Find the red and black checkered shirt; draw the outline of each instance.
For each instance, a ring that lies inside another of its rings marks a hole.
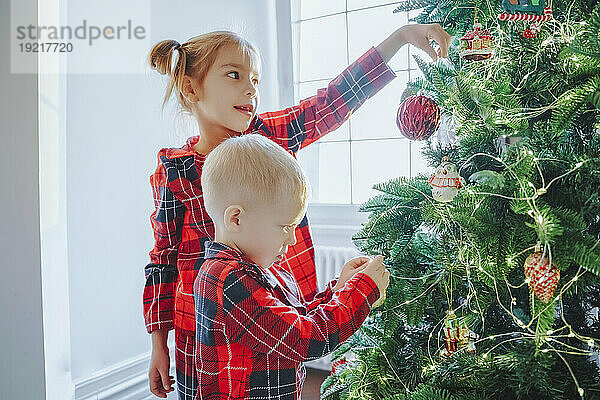
[[[150,178],[154,196],[155,209],[150,218],[154,233],[155,244],[150,253],[150,262],[145,268],[146,281],[143,294],[143,308],[146,327],[149,333],[157,329],[175,329],[177,381],[180,398],[194,398],[196,387],[193,362],[195,327],[193,293],[193,282],[204,260],[204,242],[214,239],[214,226],[204,208],[200,179],[205,156],[195,152],[192,147],[199,141],[199,135],[188,139],[183,148],[164,148],[159,151],[157,170]],[[352,113],[396,76],[373,46],[324,88],[318,90],[316,95],[303,100],[299,104],[280,111],[262,113],[254,117],[248,130],[239,134],[257,133],[266,136],[294,155],[301,149],[336,129],[348,119]],[[289,272],[296,279],[302,301],[311,301],[317,291],[313,244],[306,215],[296,230],[296,244],[288,248],[288,252],[278,267]]]
[[[292,275],[272,267],[269,274],[240,252],[222,243],[209,241],[205,243],[205,261],[200,270],[194,285],[196,312],[196,368],[198,383],[197,399],[299,399],[305,376],[303,361],[317,359],[330,353],[357,330],[370,312],[372,304],[379,298],[379,290],[372,278],[363,273],[357,273],[340,290],[333,292],[336,281],[331,281],[325,290],[317,294],[310,303],[302,302]]]

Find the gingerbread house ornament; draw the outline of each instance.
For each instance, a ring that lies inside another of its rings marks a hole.
[[[473,30],[466,33],[461,39],[461,46],[459,52],[460,56],[465,59],[471,61],[479,61],[488,59],[493,55],[494,51],[493,45],[494,43],[494,38],[488,30],[483,28],[483,26],[479,23],[475,23]]]

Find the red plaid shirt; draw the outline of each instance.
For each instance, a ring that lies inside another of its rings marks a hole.
[[[214,226],[204,208],[200,180],[201,171],[205,156],[193,151],[192,146],[199,140],[199,136],[189,138],[183,148],[167,148],[159,150],[157,171],[150,177],[156,209],[150,217],[156,243],[150,253],[150,262],[145,269],[146,282],[143,294],[143,308],[147,332],[161,328],[172,329],[176,326],[176,346],[183,351],[177,353],[177,361],[186,353],[190,353],[187,341],[178,342],[177,333],[193,338],[195,328],[193,295],[192,290],[194,280],[204,260],[204,242],[214,238]],[[254,117],[248,130],[240,134],[256,133],[265,135],[295,155],[297,151],[339,127],[352,113],[396,76],[383,60],[373,46],[324,88],[317,91],[317,95],[303,100],[299,104],[280,111],[263,113]],[[304,301],[312,300],[317,290],[313,246],[306,216],[296,230],[297,243],[290,247],[279,268],[289,271],[295,278]]]
[[[271,276],[243,254],[225,244],[210,241],[205,243],[205,260],[194,284],[194,295],[196,307],[196,349],[195,358],[198,387],[197,399],[299,399],[305,376],[303,361],[317,359],[330,353],[357,330],[370,312],[372,304],[379,298],[379,290],[372,278],[363,273],[357,273],[339,290],[334,293],[335,279],[309,303],[302,303],[292,274],[270,267]]]

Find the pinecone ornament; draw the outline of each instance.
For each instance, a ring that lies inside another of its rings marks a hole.
[[[527,257],[524,265],[525,275],[529,280],[529,287],[542,302],[547,303],[552,297],[558,284],[560,276],[560,271],[554,264],[550,264],[549,259],[543,255],[542,251],[537,251]]]

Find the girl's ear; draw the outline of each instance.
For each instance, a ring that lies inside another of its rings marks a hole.
[[[245,211],[243,207],[239,205],[232,205],[227,207],[224,213],[224,224],[227,231],[232,232],[239,232],[241,227],[240,218],[244,215]]]
[[[184,75],[182,85],[182,95],[189,101],[194,103],[199,101],[199,89],[196,87],[195,82],[190,76]]]

